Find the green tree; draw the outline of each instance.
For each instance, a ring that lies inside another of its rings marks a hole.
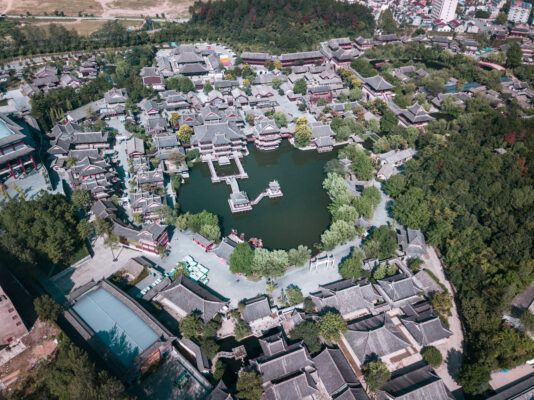
[[[436,347],[432,346],[427,346],[422,348],[421,353],[422,356],[424,361],[432,367],[437,368],[441,365],[443,360],[442,356],[440,352]]]
[[[225,372],[226,368],[224,364],[221,360],[217,360],[214,367],[213,378],[217,381],[219,381],[223,376]]]
[[[289,305],[292,306],[302,303],[304,301],[304,297],[301,290],[298,286],[293,285],[289,285],[286,290],[286,294],[288,301]]]
[[[305,147],[309,145],[311,141],[312,137],[312,132],[307,123],[305,124],[297,124],[296,128],[294,133],[295,143],[297,147]]]
[[[404,190],[406,186],[406,178],[402,174],[394,175],[384,182],[384,189],[387,194],[396,199]]]
[[[367,258],[387,259],[393,256],[398,247],[396,234],[395,231],[386,225],[379,226],[381,227],[373,229],[363,245],[364,252]]]
[[[262,381],[260,376],[254,371],[247,371],[241,370],[239,373],[237,382],[236,386],[237,392],[237,398],[243,400],[260,400],[262,395]]]
[[[275,112],[273,116],[276,124],[278,128],[287,127],[288,122],[285,113],[278,111],[276,112]]]
[[[221,236],[221,231],[219,225],[206,224],[201,226],[199,233],[203,236],[210,240],[215,241],[219,241]]]
[[[342,220],[339,220],[332,223],[329,229],[324,232],[321,236],[321,242],[323,249],[328,250],[332,250],[336,246],[354,238],[356,235],[356,229],[354,225]]]
[[[213,92],[213,87],[210,82],[208,82],[204,85],[203,90],[203,91],[206,95],[209,94],[212,90]]]
[[[385,110],[380,121],[380,131],[385,134],[391,133],[392,129],[398,125],[398,121],[394,113],[388,110]]]
[[[247,275],[252,272],[252,265],[254,258],[254,252],[248,243],[244,242],[237,245],[231,255],[229,261],[229,265],[231,273],[243,273]]]
[[[464,363],[460,371],[459,378],[459,382],[465,393],[474,394],[480,394],[487,391],[488,387],[487,383],[490,379],[491,369],[486,362],[480,362],[476,363]]]
[[[59,400],[82,399],[105,399],[126,400],[131,398],[126,394],[124,386],[117,379],[112,377],[105,371],[96,369],[85,352],[74,345],[65,335],[61,334],[59,338],[59,344],[56,351],[51,358],[40,363],[36,366],[21,389],[16,389],[9,398],[18,399],[55,399]]]
[[[381,388],[389,381],[391,374],[386,365],[380,360],[370,361],[365,363],[362,368],[362,371],[364,375],[366,384],[371,392],[375,392]]]
[[[397,23],[394,17],[392,10],[389,8],[381,12],[378,22],[378,26],[384,34],[392,34],[397,32],[398,28]]]
[[[296,94],[306,95],[307,91],[307,84],[305,79],[303,78],[296,80],[293,88],[293,92]]]
[[[185,93],[191,92],[195,91],[195,86],[191,79],[185,76],[180,75],[167,79],[165,83],[167,88],[167,89],[179,91]]]
[[[0,211],[0,248],[19,260],[36,264],[40,262],[47,262],[68,264],[71,258],[83,244],[77,230],[79,221],[74,211],[74,207],[62,195],[43,192],[35,198],[29,201],[19,198],[9,200]]]
[[[358,179],[363,180],[369,180],[373,178],[375,170],[371,160],[369,156],[362,150],[356,151],[351,159],[352,163],[352,167],[353,171]]]
[[[507,66],[511,68],[515,68],[521,65],[523,56],[520,44],[514,41],[510,43],[510,47],[508,49],[506,53],[506,62]]]
[[[280,89],[280,88],[282,84],[282,80],[278,77],[274,77],[272,80],[271,85],[272,83],[272,88],[276,90]]]
[[[363,269],[363,263],[364,255],[360,250],[356,250],[352,252],[351,256],[343,261],[339,266],[339,272],[343,279],[353,279],[357,280],[362,278],[367,275]]]
[[[438,315],[443,321],[447,321],[448,317],[451,315],[452,303],[452,299],[448,292],[444,291],[442,292],[438,292],[433,295],[431,301],[432,306],[435,311]]]
[[[384,264],[380,264],[373,272],[373,278],[376,280],[381,280],[385,278],[387,274],[387,266]]]
[[[303,321],[303,322],[294,327],[290,332],[290,337],[293,339],[301,339],[304,343],[311,354],[318,353],[321,349],[322,344],[319,335],[319,328],[315,322],[309,321]]]
[[[190,139],[193,134],[193,130],[189,125],[185,124],[184,124],[182,125],[181,125],[177,133],[179,139],[182,143],[186,143],[186,144],[190,142]]]
[[[308,247],[303,245],[299,245],[296,249],[290,249],[288,252],[289,265],[302,266],[306,264],[309,260],[311,256],[311,251]]]
[[[423,229],[427,227],[431,217],[430,212],[424,199],[424,192],[421,188],[412,187],[398,197],[393,206],[393,213],[396,219],[401,223],[413,229]]]
[[[90,206],[92,201],[90,192],[84,189],[78,188],[73,191],[72,196],[72,202],[74,206],[78,209],[83,210],[87,210]]]
[[[319,323],[319,331],[320,335],[325,341],[333,343],[338,342],[342,334],[346,331],[347,327],[347,323],[339,313],[328,312],[321,316]]]
[[[184,317],[179,323],[180,331],[183,337],[191,339],[192,338],[198,338],[202,336],[203,327],[203,323],[200,316],[198,312],[193,312]]]
[[[250,335],[251,334],[251,330],[247,322],[240,318],[238,318],[235,323],[234,330],[235,339],[240,340]]]
[[[34,300],[33,304],[36,312],[39,319],[43,321],[56,322],[58,318],[62,312],[62,307],[53,300],[50,296],[46,295],[42,295]]]

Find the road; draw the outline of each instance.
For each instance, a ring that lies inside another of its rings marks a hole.
[[[455,302],[453,301],[453,306],[451,311],[451,315],[448,320],[450,330],[453,334],[446,342],[440,345],[436,346],[442,354],[444,362],[436,371],[442,379],[451,392],[457,391],[460,387],[456,382],[454,378],[460,369],[464,337],[463,330]],[[425,265],[445,286],[450,294],[454,295],[455,292],[452,286],[445,276],[441,262],[436,253],[433,247],[427,246],[427,255],[424,257]]]
[[[22,15],[8,14],[7,17],[11,19],[19,19],[31,21],[32,20],[43,20],[45,21],[50,20],[54,21],[77,22],[86,20],[103,21],[123,20],[130,21],[137,21],[141,22],[146,19],[143,17],[113,16],[83,16],[79,17],[67,16],[58,16],[54,15],[44,16],[28,16]],[[165,19],[167,18],[150,18],[155,22],[161,22],[184,23],[188,22],[190,18]]]

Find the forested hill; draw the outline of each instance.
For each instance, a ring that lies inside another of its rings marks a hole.
[[[508,327],[502,320],[503,313],[509,312],[512,298],[534,280],[534,119],[522,119],[513,103],[504,111],[492,110],[486,103],[475,98],[468,103],[467,111],[445,128],[438,123],[432,124],[421,141],[417,159],[408,163],[405,175],[398,175],[387,182],[386,187],[394,199],[393,213],[400,222],[424,231],[428,242],[439,248],[448,274],[456,289],[466,334],[464,366],[459,376],[465,393],[478,394],[486,391],[491,371],[502,368],[509,369],[534,357],[534,342],[519,331]]]
[[[369,8],[362,5],[330,0],[224,0],[207,2],[197,1],[192,7],[192,24],[197,26],[204,25],[208,33],[226,39],[249,46],[253,49],[272,51],[295,51],[316,48],[319,41],[335,37],[365,35],[370,36],[374,30],[374,20]]]

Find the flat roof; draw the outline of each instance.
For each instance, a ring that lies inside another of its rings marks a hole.
[[[138,316],[124,303],[104,288],[100,287],[81,296],[72,307],[78,316],[92,329],[95,334],[125,366],[129,365],[135,358],[159,339],[158,334]]]

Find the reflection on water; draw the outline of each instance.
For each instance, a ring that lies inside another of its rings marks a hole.
[[[265,189],[270,181],[277,179],[285,196],[278,199],[264,199],[249,212],[238,214],[232,214],[227,201],[231,190],[225,183],[212,184],[208,167],[204,164],[198,164],[191,170],[189,180],[181,187],[178,201],[183,211],[197,212],[205,210],[215,213],[221,218],[223,233],[227,234],[233,228],[246,234],[247,238],[256,237],[263,239],[265,247],[274,248],[289,249],[301,244],[312,246],[319,242],[321,233],[328,227],[330,217],[327,210],[328,198],[322,187],[322,182],[325,176],[323,169],[327,161],[336,157],[336,152],[321,154],[309,151],[304,152],[293,148],[288,142],[284,141],[278,150],[270,152],[260,152],[250,146],[250,155],[241,160],[249,178],[245,180],[239,180],[240,189],[246,191],[251,200]],[[224,167],[226,173],[229,167]]]

